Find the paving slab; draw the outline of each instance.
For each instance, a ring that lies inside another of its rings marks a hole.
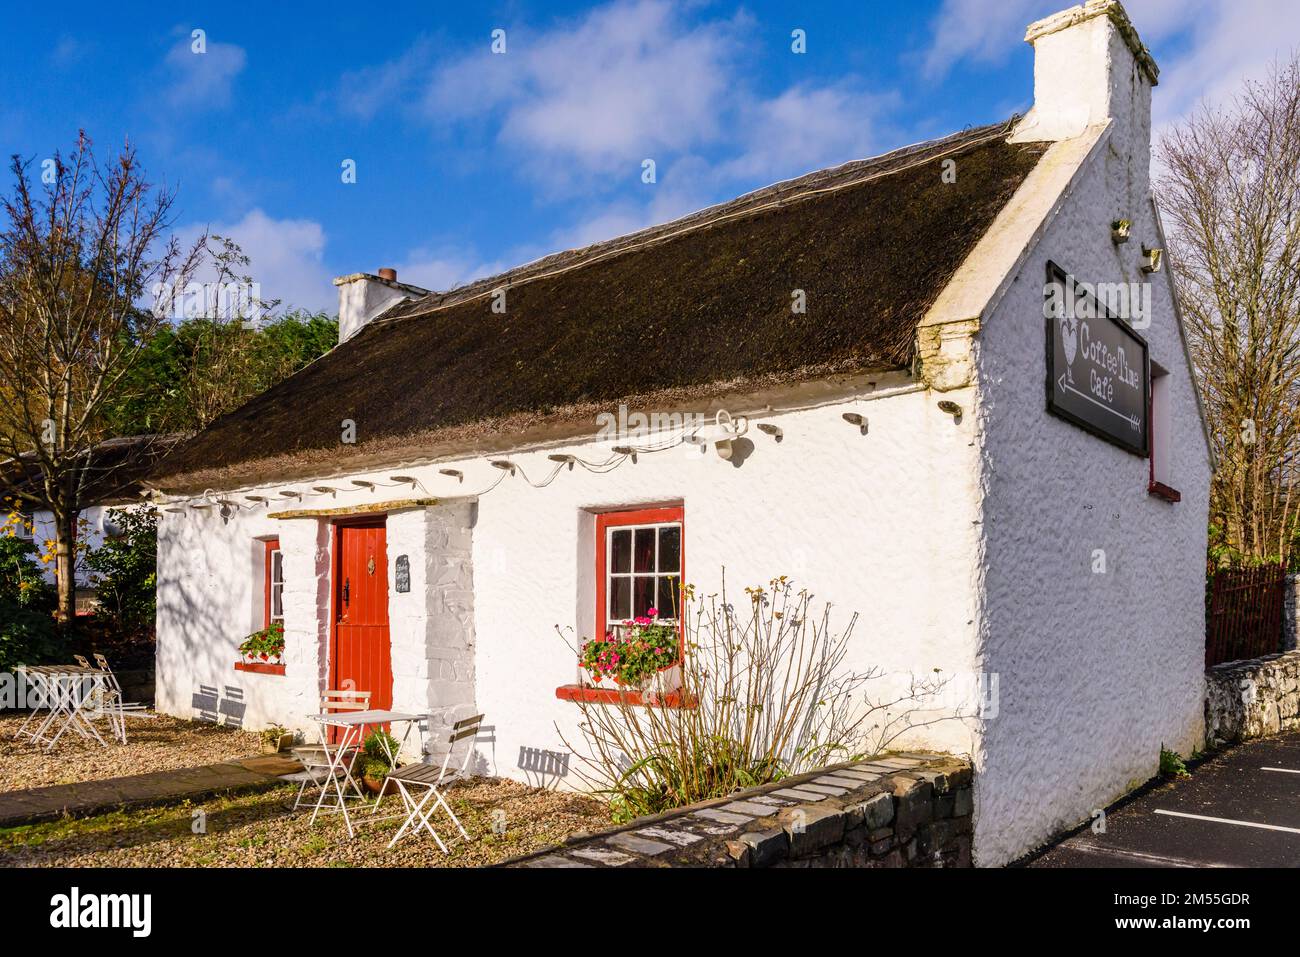
[[[108,779],[57,785],[0,793],[0,828],[28,825],[56,819],[65,815],[86,816],[126,807],[208,797],[219,793],[269,789],[281,783],[280,775],[253,770],[247,765],[236,761]],[[277,770],[290,767],[301,771],[301,764],[281,760],[278,764],[261,766]]]

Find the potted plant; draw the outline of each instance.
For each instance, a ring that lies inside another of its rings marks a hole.
[[[261,731],[262,748],[264,753],[271,754],[280,753],[293,745],[295,736],[293,732],[289,732],[284,727],[277,726]]]
[[[394,761],[401,744],[393,735],[381,730],[377,730],[368,735],[363,743],[359,760],[359,768],[364,785],[370,793],[381,796],[388,793],[395,793],[396,788],[387,781],[387,776],[395,766]]]
[[[607,682],[644,691],[653,690],[662,693],[675,690],[680,686],[680,636],[678,623],[658,620],[656,608],[650,608],[645,615],[626,621],[617,632],[612,630],[603,638],[586,642],[581,648],[580,663],[592,678],[593,685],[598,687]]]

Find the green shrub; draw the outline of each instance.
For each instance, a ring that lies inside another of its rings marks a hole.
[[[837,762],[882,752],[912,725],[910,704],[942,689],[943,681],[914,682],[911,689],[883,702],[867,697],[868,683],[881,674],[877,668],[862,673],[843,667],[857,615],[838,626],[832,625],[829,605],[816,610],[808,590],[796,591],[785,577],[773,579],[766,588],[746,588],[748,602],[733,604],[728,601],[724,574],[721,592],[698,601],[691,585],[682,586],[684,637],[680,690],[619,691],[616,701],[577,701],[581,739],[563,741],[578,758],[577,776],[589,789],[606,795],[616,822],[716,798]],[[597,655],[579,659],[598,666]]]
[[[43,569],[36,557],[36,548],[32,542],[10,535],[0,535],[0,601],[7,601],[21,608],[52,613],[57,603],[57,594],[55,589],[45,578]]]
[[[365,766],[375,763],[383,764],[385,775],[391,766],[388,756],[389,752],[396,757],[400,748],[400,742],[392,735],[381,730],[375,730],[365,738],[362,749],[365,761]],[[384,742],[386,741],[388,750],[386,752]]]
[[[20,605],[6,598],[0,597],[0,672],[9,672],[16,665],[48,662],[61,657],[64,645],[56,623],[48,611],[34,609]]]
[[[45,579],[40,563],[35,559],[36,549],[32,543],[11,535],[0,535],[0,671],[8,671],[18,664],[33,664],[46,662],[62,656],[63,642],[52,613],[56,605],[56,590]]]

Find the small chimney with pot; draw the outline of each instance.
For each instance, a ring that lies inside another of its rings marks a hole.
[[[365,325],[399,302],[408,299],[417,299],[429,294],[430,290],[398,282],[396,269],[385,267],[378,270],[377,274],[357,273],[336,278],[332,280],[339,290],[339,344],[348,340]]]

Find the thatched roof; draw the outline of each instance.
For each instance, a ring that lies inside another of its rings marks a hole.
[[[787,181],[665,225],[579,250],[561,253],[463,288],[399,304],[323,357],[215,423],[176,450],[156,475],[157,485],[176,492],[300,478],[445,454],[486,438],[523,444],[533,430],[562,420],[594,427],[594,414],[638,396],[660,411],[694,410],[708,399],[837,375],[903,368],[911,361],[915,328],[950,278],[1045,151],[1045,144],[1008,144],[1009,124],[1002,123]],[[341,422],[356,422],[356,445],[341,444]],[[795,289],[806,293],[806,314],[791,312]],[[491,310],[497,289],[505,289],[505,314]],[[944,179],[944,159],[956,160],[956,183]]]

